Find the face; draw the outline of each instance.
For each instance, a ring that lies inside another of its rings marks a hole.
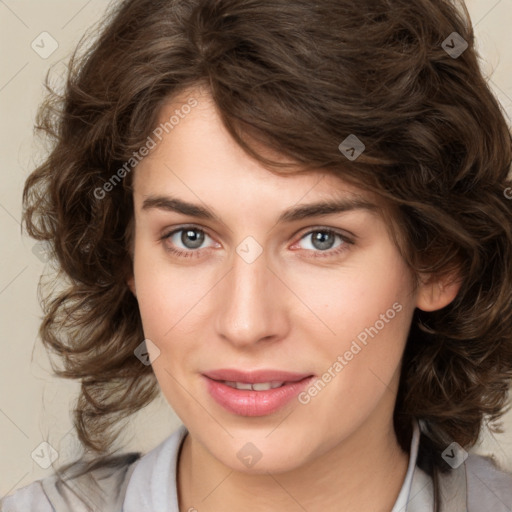
[[[283,471],[301,466],[341,444],[369,425],[390,424],[400,370],[400,363],[417,298],[410,272],[395,247],[373,197],[336,177],[321,172],[277,177],[245,154],[226,133],[208,96],[190,93],[161,108],[159,121],[164,122],[192,96],[198,101],[134,170],[134,200],[135,218],[133,291],[136,295],[155,375],[165,397],[195,439],[220,462],[239,471],[245,469],[236,454],[251,441],[264,456],[253,471]],[[339,205],[330,213],[309,206],[328,203]],[[252,389],[234,389],[224,381],[239,381],[241,388],[260,382]],[[220,370],[238,370],[242,374],[229,374]]]

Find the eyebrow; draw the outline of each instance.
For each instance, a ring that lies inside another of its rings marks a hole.
[[[378,209],[377,205],[362,199],[356,198],[346,198],[295,206],[282,212],[277,221],[279,223],[296,221],[311,217],[336,214],[354,210],[367,210],[374,212]],[[175,198],[164,196],[149,196],[143,201],[142,210],[160,209],[161,210],[175,212],[185,215],[207,220],[215,221],[222,223],[218,216],[209,209],[200,205],[194,204]]]

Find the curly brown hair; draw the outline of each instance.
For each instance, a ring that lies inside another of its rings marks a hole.
[[[37,126],[54,143],[49,158],[28,177],[23,194],[25,227],[32,237],[49,242],[65,285],[46,294],[40,335],[46,347],[57,354],[64,368],[53,367],[57,375],[82,382],[73,420],[86,451],[100,455],[110,454],[122,421],[152,401],[160,391],[151,366],[143,366],[133,353],[144,338],[137,302],[126,284],[131,272],[130,246],[133,212],[131,191],[132,173],[123,173],[122,186],[105,186],[144,144],[155,125],[160,106],[171,97],[199,85],[207,88],[231,136],[249,154],[275,173],[288,172],[285,164],[266,159],[256,148],[264,146],[307,169],[330,172],[383,197],[393,209],[393,234],[401,254],[416,276],[425,273],[435,276],[456,273],[462,284],[453,303],[436,312],[415,311],[405,352],[394,418],[398,441],[407,451],[413,418],[424,425],[420,461],[430,472],[447,469],[440,453],[454,440],[466,448],[476,444],[484,418],[494,422],[504,413],[512,374],[512,203],[504,193],[512,184],[508,176],[512,160],[512,137],[503,112],[481,72],[467,6],[444,0],[215,0],[127,0],[114,6],[94,43],[79,55],[83,39],[71,59],[64,93],[50,92],[38,115]],[[367,146],[358,159],[346,159],[337,146],[352,133]],[[448,53],[455,40],[468,46],[459,56]]]

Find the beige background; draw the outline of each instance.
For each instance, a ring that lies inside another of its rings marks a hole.
[[[41,450],[40,443],[47,440],[59,454],[58,464],[72,455],[76,445],[69,412],[78,384],[52,377],[45,351],[36,339],[41,314],[36,295],[37,280],[46,267],[32,251],[35,242],[20,233],[21,193],[24,180],[41,156],[32,139],[32,128],[35,111],[43,93],[42,80],[50,64],[57,63],[61,72],[65,71],[64,61],[87,27],[97,21],[108,4],[99,0],[19,0],[0,0],[0,80],[1,146],[0,227],[1,231],[0,256],[0,335],[2,350],[0,363],[0,497],[51,473],[53,468],[43,469],[32,459],[31,454]],[[512,54],[506,50],[512,48],[512,0],[469,0],[467,4],[475,27],[484,72],[490,79],[489,83],[510,117],[512,110]],[[162,397],[132,421],[126,435],[127,449],[148,450],[155,446],[176,428],[180,422]],[[485,433],[479,453],[492,453],[503,466],[512,471],[512,412],[506,415],[506,432],[493,438]],[[32,49],[31,43],[45,37],[45,46],[39,52],[51,49],[52,40],[39,34],[47,31],[59,46],[46,60]]]

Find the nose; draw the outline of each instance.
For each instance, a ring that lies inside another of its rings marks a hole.
[[[290,292],[286,293],[286,287],[278,276],[278,272],[270,268],[265,251],[255,261],[249,262],[237,253],[233,254],[233,264],[231,269],[222,281],[217,298],[217,321],[216,326],[218,335],[222,338],[238,348],[248,348],[264,340],[268,341],[281,339],[286,336],[289,329],[288,303]]]

